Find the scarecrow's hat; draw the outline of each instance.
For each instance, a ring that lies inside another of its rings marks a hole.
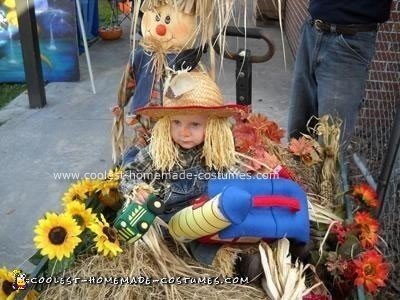
[[[214,80],[207,74],[202,72],[192,71],[192,72],[177,74],[171,81],[166,83],[166,92],[163,99],[163,106],[149,106],[139,109],[134,113],[157,119],[167,116],[182,114],[205,114],[209,116],[222,117],[228,117],[240,114],[245,110],[245,106],[233,104],[224,105],[223,97],[221,92]]]

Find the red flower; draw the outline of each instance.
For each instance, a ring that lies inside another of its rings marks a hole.
[[[335,234],[339,245],[342,245],[345,241],[347,230],[343,225],[342,223],[335,223],[332,227],[331,231]]]
[[[376,208],[378,205],[378,197],[376,191],[370,186],[367,184],[363,183],[358,185],[354,186],[352,194],[355,198],[356,199],[361,202],[370,207]]]
[[[327,295],[314,293],[315,292],[311,292],[301,298],[304,300],[329,300],[332,298]]]
[[[347,280],[354,281],[356,277],[356,266],[353,260],[348,260],[347,263],[347,267],[344,273],[343,274],[344,279]]]
[[[367,249],[373,247],[377,244],[378,240],[378,235],[379,225],[377,220],[371,217],[368,212],[357,212],[354,217],[354,221],[356,229],[359,230],[359,238],[362,246]]]
[[[369,293],[375,293],[379,287],[384,287],[385,285],[384,281],[387,280],[389,271],[389,265],[383,261],[383,257],[375,250],[370,250],[363,253],[360,258],[354,261],[356,269],[355,269],[357,276],[354,282],[356,286],[363,285]]]

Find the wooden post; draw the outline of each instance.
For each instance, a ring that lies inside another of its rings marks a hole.
[[[28,89],[29,104],[30,108],[43,108],[46,104],[46,100],[40,54],[36,20],[34,9],[34,0],[25,0],[21,1],[15,1],[17,10],[19,27],[19,32],[23,57],[25,76]]]

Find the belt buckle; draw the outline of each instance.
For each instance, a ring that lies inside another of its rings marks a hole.
[[[314,21],[314,26],[316,29],[317,30],[321,32],[322,30],[323,32],[323,28],[322,27],[324,23],[322,20],[318,19],[317,19],[315,20]]]

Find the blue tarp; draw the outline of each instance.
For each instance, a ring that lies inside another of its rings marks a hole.
[[[80,0],[81,7],[86,36],[87,40],[90,41],[94,39],[98,36],[99,19],[98,12],[98,0]],[[80,54],[84,52],[83,42],[80,30],[78,31],[79,51]],[[77,18],[77,23],[79,22],[78,17]],[[78,25],[77,25],[79,29],[79,23]]]

